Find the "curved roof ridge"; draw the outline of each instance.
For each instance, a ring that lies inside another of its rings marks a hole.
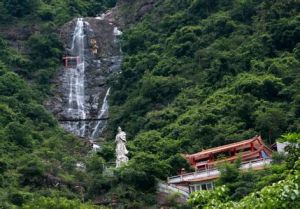
[[[217,147],[207,149],[200,152],[199,152],[192,154],[187,154],[186,157],[192,157],[196,156],[203,155],[211,153],[215,153],[219,152],[232,148],[253,142],[254,141],[259,140],[265,147],[265,145],[262,140],[261,136],[257,135],[252,138],[245,140],[228,144],[219,146]]]

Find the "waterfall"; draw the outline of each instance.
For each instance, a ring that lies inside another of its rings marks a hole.
[[[108,89],[105,96],[103,100],[102,106],[98,115],[98,119],[100,119],[107,115],[108,113],[109,106],[108,103],[108,97],[110,92],[110,88],[108,88]],[[99,120],[96,125],[90,137],[90,138],[94,140],[97,135],[101,134],[103,130],[105,127],[107,121],[105,120]],[[100,130],[99,128],[100,126]]]
[[[106,18],[93,18],[87,17],[85,18],[78,18],[64,25],[61,30],[61,37],[66,47],[64,59],[64,67],[59,76],[55,82],[59,87],[56,92],[54,98],[49,101],[49,107],[60,120],[60,122],[64,129],[82,138],[88,138],[95,143],[97,138],[102,134],[108,122],[100,119],[108,117],[108,97],[110,93],[110,89],[107,82],[110,76],[119,72],[122,59],[120,45],[118,37],[123,33]]]
[[[66,69],[66,75],[68,82],[69,87],[68,104],[68,108],[67,113],[70,118],[81,119],[86,119],[85,102],[85,80],[84,76],[85,72],[85,42],[84,25],[83,18],[78,18],[75,29],[73,35],[72,43],[70,53],[74,57],[76,57],[76,66],[72,66]],[[70,122],[64,126],[65,128],[79,136],[83,137],[85,134],[86,125],[84,120],[79,122]]]
[[[94,128],[90,137],[92,140],[95,140],[97,136],[98,136],[102,133],[106,126],[107,121],[105,120],[99,120],[96,124]],[[102,106],[99,113],[97,117],[99,119],[101,119],[108,115],[109,106],[108,103],[108,97],[110,92],[110,88],[108,88],[108,89],[103,100]],[[111,62],[111,66],[109,68],[110,72],[115,72],[119,70],[121,65],[122,58],[119,54],[118,56],[111,56],[110,58]],[[118,41],[117,37],[123,34],[122,33],[117,27],[114,27],[113,30],[113,41],[115,45],[118,45]],[[96,19],[100,19],[100,20],[104,19],[105,16],[103,15],[100,17],[96,17]],[[119,49],[121,55],[121,46]]]

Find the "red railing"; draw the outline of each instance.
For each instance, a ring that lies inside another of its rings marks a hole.
[[[63,59],[64,63],[64,67],[66,68],[70,68],[71,66],[71,68],[76,67],[79,62],[80,64],[80,57],[78,56],[73,57],[71,56],[64,56]]]

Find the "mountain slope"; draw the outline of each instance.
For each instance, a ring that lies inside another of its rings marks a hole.
[[[56,73],[62,57],[63,47],[58,37],[57,31],[61,25],[75,16],[84,15],[94,15],[114,5],[114,1],[104,1],[100,2],[81,0],[83,1],[20,1],[0,0],[0,107],[1,111],[0,118],[0,154],[0,208],[25,208],[66,207],[97,208],[95,207],[79,203],[87,194],[82,192],[87,190],[90,177],[94,171],[101,172],[103,165],[101,159],[90,153],[91,147],[84,141],[77,138],[61,129],[56,120],[42,105],[43,101],[51,92],[51,80]],[[81,168],[81,163],[85,163],[88,174]]]
[[[154,184],[156,178],[163,179],[170,175],[176,175],[182,167],[189,168],[180,153],[192,153],[200,150],[249,138],[260,134],[268,145],[272,145],[282,134],[290,132],[300,132],[299,113],[300,74],[299,37],[299,1],[294,1],[218,0],[214,1],[194,0],[157,0],[154,4],[151,12],[123,33],[123,48],[124,57],[121,74],[111,80],[112,89],[110,126],[107,132],[107,138],[112,139],[116,127],[120,125],[128,134],[128,149],[130,153],[130,161],[128,167],[121,169],[118,175],[124,189],[118,189],[120,201],[124,201],[125,194],[129,195],[133,189],[148,200],[147,195]],[[251,175],[257,185],[247,185],[247,175],[241,175],[240,182],[232,186],[244,195],[284,178],[281,173],[288,168],[283,165],[267,171]],[[109,141],[103,148],[102,155],[107,161],[113,158],[113,148]],[[132,4],[128,4],[126,9],[130,10]]]
[[[142,208],[157,207],[155,183],[159,180],[165,180],[167,176],[174,175],[183,167],[190,169],[181,154],[191,152],[240,140],[260,134],[270,146],[283,134],[289,132],[299,132],[300,86],[299,3],[295,0],[285,1],[279,0],[265,1],[251,0],[144,0],[118,1],[120,19],[124,18],[120,24],[125,29],[122,42],[124,57],[122,72],[109,80],[112,87],[110,125],[106,133],[107,142],[99,153],[89,153],[90,148],[84,142],[64,132],[58,125],[56,120],[42,106],[43,100],[53,93],[51,81],[55,76],[63,54],[63,47],[57,32],[60,26],[74,17],[98,14],[116,3],[112,0],[103,1],[81,0],[72,1],[44,0],[23,1],[19,0],[0,0],[0,136],[0,208],[75,208],[95,208],[90,205],[79,203],[89,201],[117,205],[121,208]],[[232,190],[237,189],[237,195],[233,194],[227,197],[238,200],[243,196],[283,179],[298,159],[299,149],[294,148],[283,164],[272,166],[269,170],[256,173],[240,174],[226,183]],[[119,169],[103,170],[115,160],[113,137],[119,124],[128,134],[129,164]],[[279,155],[275,160],[282,161]]]
[[[193,152],[203,148],[220,145],[261,134],[270,145],[282,134],[289,131],[299,131],[299,26],[299,4],[296,0],[285,3],[281,1],[262,1],[213,1],[207,2],[202,0],[192,1],[156,1],[155,10],[140,23],[125,32],[123,39],[123,49],[125,56],[121,75],[116,79],[112,81],[114,88],[112,98],[112,114],[111,127],[122,125],[133,140],[130,146],[132,150],[150,152],[142,140],[152,140],[151,146],[157,146],[156,152],[166,152],[161,144],[168,140],[168,146],[172,150],[168,157],[179,152]]]

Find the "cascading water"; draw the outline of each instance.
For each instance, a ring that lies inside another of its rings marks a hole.
[[[69,89],[68,104],[68,108],[67,112],[69,118],[76,119],[83,119],[83,121],[74,122],[70,122],[65,124],[65,128],[79,136],[83,137],[85,134],[86,125],[84,119],[86,119],[85,102],[85,44],[84,23],[83,18],[78,18],[77,21],[73,36],[72,44],[71,48],[70,53],[73,57],[76,57],[76,66],[68,68],[66,71],[66,77],[68,80]]]
[[[108,97],[110,93],[110,88],[108,88],[104,97],[100,111],[97,117],[99,119],[103,119],[108,116],[109,105],[108,104]],[[90,136],[89,137],[90,139],[95,140],[97,136],[98,136],[102,133],[106,126],[107,122],[107,120],[99,120],[94,127]],[[119,48],[119,54],[116,56],[111,56],[109,59],[111,63],[109,70],[111,72],[115,72],[119,70],[121,65],[122,57],[120,56],[122,52],[121,53],[121,48]],[[113,43],[116,45],[118,45],[118,41],[117,37],[123,34],[122,33],[117,27],[114,27],[113,30]],[[100,18],[95,18],[98,19],[103,20],[104,18],[102,17]]]
[[[108,118],[108,100],[110,89],[107,82],[109,77],[114,74],[119,72],[122,58],[120,47],[117,36],[121,35],[121,31],[107,18],[104,15],[103,18],[78,18],[65,24],[61,29],[60,33],[61,39],[65,46],[64,66],[54,82],[57,88],[53,98],[47,102],[47,106],[57,117],[60,121],[61,125],[68,131],[83,138],[90,139],[94,144],[101,141],[101,137],[107,123],[103,118]]]
[[[108,88],[108,89],[103,100],[102,106],[98,115],[98,119],[101,119],[108,115],[109,106],[108,103],[108,97],[110,92],[110,88]],[[96,124],[90,137],[93,140],[97,139],[95,138],[102,133],[106,126],[107,122],[106,120],[99,120]],[[121,54],[121,47],[120,49],[120,53],[118,56],[114,56],[110,57],[111,62],[111,66],[109,67],[109,71],[111,72],[115,72],[120,68],[121,64],[122,57],[120,56]],[[123,34],[122,33],[117,27],[114,27],[113,32],[114,37],[113,41],[117,46],[118,42],[117,37]],[[103,17],[99,18],[102,19],[103,19]]]
[[[105,97],[104,97],[102,106],[100,110],[100,112],[98,116],[98,119],[101,119],[108,114],[108,107],[109,109],[108,101],[108,97],[110,92],[110,88],[109,88],[106,93]],[[98,134],[102,133],[103,129],[104,129],[107,122],[106,120],[99,120],[96,125],[90,137],[93,141],[95,139]]]

